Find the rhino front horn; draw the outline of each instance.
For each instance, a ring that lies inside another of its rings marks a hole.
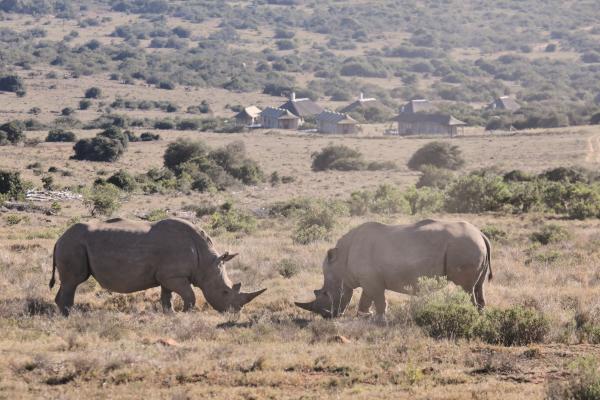
[[[264,288],[255,292],[247,293],[242,293],[238,296],[241,296],[242,301],[242,305],[244,305],[248,303],[261,294],[268,289]]]
[[[295,302],[295,305],[305,310],[313,312],[314,310],[314,302],[309,302],[305,303],[299,302]]]

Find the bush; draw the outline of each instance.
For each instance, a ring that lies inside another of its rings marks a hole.
[[[530,235],[530,240],[544,245],[561,242],[571,239],[571,233],[565,228],[559,225],[553,224],[549,224],[542,227],[540,231],[535,232]]]
[[[287,279],[291,278],[299,273],[301,269],[300,265],[291,259],[282,259],[277,266],[277,271],[282,277]]]
[[[490,239],[490,241],[502,241],[506,239],[508,235],[506,231],[496,226],[492,225],[485,225],[481,230],[481,231],[486,237]]]
[[[120,170],[114,174],[107,179],[107,183],[109,183],[124,191],[129,192],[133,192],[137,186],[137,184],[133,176],[124,170]]]
[[[89,109],[92,104],[92,103],[90,100],[84,99],[79,102],[79,109],[81,110],[85,110]]]
[[[296,230],[294,231],[292,239],[296,243],[305,245],[320,240],[324,240],[328,238],[337,223],[337,219],[342,215],[346,214],[348,210],[344,205],[337,203],[333,203],[317,202],[304,211],[299,220]]]
[[[75,153],[71,158],[78,160],[113,162],[117,160],[124,152],[124,149],[120,141],[101,136],[97,136],[91,139],[80,139],[73,147]]]
[[[549,400],[595,400],[600,398],[600,375],[598,361],[594,356],[588,356],[583,358],[578,359],[569,365],[570,372],[568,381],[565,384],[555,380],[550,383],[547,390],[547,394],[546,398]]]
[[[370,171],[387,170],[394,170],[397,168],[396,164],[392,161],[372,161],[367,164],[366,169]]]
[[[460,169],[465,163],[460,150],[458,146],[445,142],[439,142],[435,141],[427,144],[415,152],[408,162],[408,167],[413,170],[417,170],[426,165],[431,165],[435,167],[454,170]]]
[[[443,209],[444,203],[444,195],[442,191],[434,188],[425,187],[418,189],[414,187],[410,187],[404,194],[410,208],[411,214],[430,214],[439,212]]]
[[[312,205],[312,201],[307,198],[294,198],[287,201],[277,202],[273,204],[269,208],[269,216],[274,217],[282,217],[289,218],[303,213],[310,209]]]
[[[170,130],[175,129],[175,124],[173,121],[167,120],[162,120],[158,121],[155,121],[154,126],[155,129],[164,130]]]
[[[24,141],[26,137],[24,131],[24,127],[22,123],[18,121],[12,121],[0,125],[0,145],[9,144],[16,144]]]
[[[0,76],[0,91],[11,92],[15,93],[25,91],[25,87],[22,79],[17,75],[7,75],[5,76]]]
[[[587,181],[584,171],[578,168],[568,167],[556,167],[558,168],[551,169],[544,172],[539,175],[540,178],[545,179],[549,181],[556,182],[570,183],[583,182]]]
[[[476,308],[472,303],[469,295],[461,289],[453,286],[448,286],[444,278],[420,278],[418,286],[418,295],[411,299],[409,305],[410,314],[415,323],[423,329],[429,336],[440,339],[444,338],[449,339],[470,338],[479,318],[479,314]]]
[[[378,187],[373,195],[371,207],[370,208],[372,212],[382,214],[410,213],[410,205],[402,193],[397,187],[386,184],[383,184]]]
[[[447,211],[458,213],[475,213],[500,210],[510,197],[510,192],[508,187],[501,177],[494,175],[487,175],[481,176],[472,174],[460,178],[451,184],[446,193],[446,203],[445,207]]]
[[[542,342],[548,333],[550,325],[549,320],[540,312],[520,306],[515,306],[504,310],[492,309],[486,311],[474,331],[475,335],[487,342],[493,344],[498,344],[506,346],[522,346],[534,343]]]
[[[140,135],[140,140],[143,141],[157,141],[161,139],[160,135],[158,134],[153,134],[149,132],[145,132]]]
[[[362,154],[358,151],[350,148],[344,145],[336,145],[330,144],[318,152],[312,153],[312,171],[324,171],[330,169],[336,169],[349,170],[349,168],[360,169],[365,166],[362,162]]]
[[[70,131],[66,131],[62,129],[53,129],[55,130],[50,130],[45,140],[47,142],[74,142],[76,139],[76,135]]]
[[[84,96],[88,99],[97,99],[101,97],[102,93],[101,89],[97,87],[89,87],[85,92]]]
[[[21,179],[20,172],[15,172],[3,170],[0,170],[0,199],[3,197],[9,199],[23,199],[25,195],[25,184]]]
[[[246,212],[237,209],[230,203],[226,203],[221,206],[220,210],[212,214],[210,221],[210,228],[214,234],[218,234],[224,231],[229,232],[234,232],[251,233],[256,229],[257,223],[256,218]]]
[[[164,160],[164,166],[175,172],[179,170],[182,164],[193,159],[205,156],[208,152],[208,148],[202,141],[192,141],[184,139],[178,139],[178,140],[168,145],[163,158]]]
[[[422,174],[416,184],[416,188],[429,187],[440,189],[445,189],[449,184],[453,182],[454,178],[454,174],[450,171],[446,169],[436,167],[432,165],[423,165],[420,170],[421,170]]]
[[[111,215],[120,208],[120,192],[117,187],[109,183],[104,183],[95,185],[88,191],[84,195],[84,203],[89,209],[92,216],[101,215],[109,216]]]

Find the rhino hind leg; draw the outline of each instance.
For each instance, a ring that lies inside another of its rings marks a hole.
[[[162,307],[164,313],[168,313],[172,312],[172,302],[171,304],[172,296],[172,291],[168,289],[163,286],[161,286],[161,299],[160,297]]]
[[[373,303],[373,299],[363,290],[359,301],[358,310],[358,315],[361,316],[369,316],[372,314],[371,311],[371,307]]]
[[[77,285],[64,284],[62,282],[60,288],[55,298],[55,302],[57,305],[62,315],[66,317],[69,315],[70,310],[73,306],[74,302],[74,298],[77,286]]]
[[[169,291],[174,292],[179,295],[182,299],[184,303],[183,311],[185,312],[190,311],[194,308],[196,299],[192,288],[188,280],[179,278],[174,279],[169,279],[163,282],[160,282],[162,287]],[[161,295],[161,302],[162,300],[162,293]]]
[[[485,282],[488,274],[483,272],[480,276],[473,290],[473,295],[474,303],[481,312],[485,308],[486,304],[485,293]]]

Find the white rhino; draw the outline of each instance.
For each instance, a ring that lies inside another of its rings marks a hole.
[[[352,297],[353,289],[361,287],[362,291],[358,309],[359,314],[368,313],[374,302],[377,316],[383,320],[387,306],[385,295],[385,289],[406,294],[415,294],[419,277],[445,277],[471,294],[473,303],[482,310],[485,305],[484,284],[487,279],[491,280],[492,276],[490,257],[491,250],[489,240],[479,229],[467,222],[446,222],[427,219],[414,224],[393,226],[374,222],[367,222],[351,230],[338,241],[336,247],[328,251],[323,264],[324,284],[322,288],[314,291],[316,300],[306,303],[295,302],[297,306],[328,318],[343,314]]]
[[[59,271],[60,285],[55,301],[62,314],[66,316],[73,305],[76,288],[91,276],[104,288],[119,293],[129,293],[161,286],[161,305],[166,313],[171,311],[171,296],[174,291],[183,299],[185,312],[195,306],[195,297],[191,284],[201,289],[208,303],[219,312],[231,310],[238,311],[266,289],[251,293],[240,293],[240,283],[232,285],[223,264],[238,255],[228,253],[218,254],[209,236],[187,221],[171,218],[154,223],[131,221],[118,218],[102,222],[74,224],[58,240],[54,248],[52,277],[49,284],[51,289],[55,283],[55,269]]]

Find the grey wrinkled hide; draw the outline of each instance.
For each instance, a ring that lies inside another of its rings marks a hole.
[[[367,222],[351,230],[338,241],[336,247],[329,250],[323,264],[324,284],[322,288],[314,291],[316,299],[306,303],[295,303],[300,307],[328,318],[343,314],[352,297],[353,289],[361,287],[362,293],[359,303],[359,314],[370,313],[370,308],[374,302],[377,315],[382,319],[386,311],[385,290],[409,294],[414,294],[420,277],[445,277],[471,294],[473,303],[480,309],[485,308],[484,282],[492,277],[490,258],[491,252],[489,240],[474,226],[466,222],[448,222],[432,220],[425,220],[414,224],[393,226],[374,222]]]
[[[54,249],[52,277],[50,283],[51,289],[55,282],[54,273],[57,268],[60,279],[60,288],[56,296],[56,302],[62,314],[67,316],[74,301],[76,287],[92,275],[103,288],[120,293],[129,293],[161,286],[161,303],[165,312],[170,312],[172,291],[183,298],[185,312],[195,306],[195,296],[191,285],[199,287],[210,305],[219,312],[240,310],[244,305],[263,292],[240,293],[240,284],[231,285],[224,264],[237,255],[226,253],[219,255],[214,247],[210,237],[190,223],[181,219],[171,218],[152,223],[133,221],[118,218],[103,222],[79,223],[72,226],[58,239]]]

